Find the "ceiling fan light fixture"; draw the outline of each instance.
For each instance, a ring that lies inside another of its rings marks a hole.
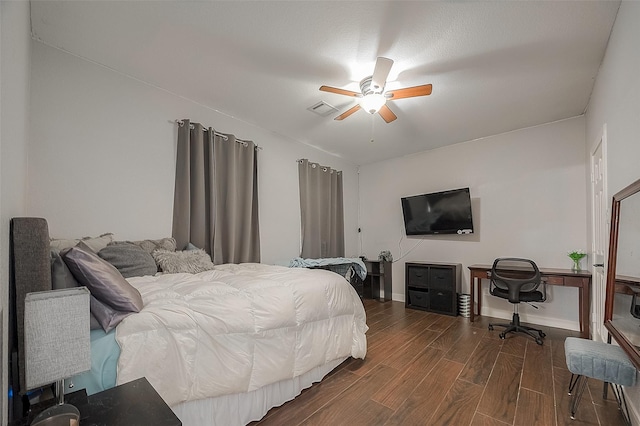
[[[320,91],[353,97],[360,98],[360,102],[333,119],[340,121],[350,116],[360,109],[363,109],[372,115],[378,113],[386,123],[390,123],[398,118],[386,104],[387,100],[394,100],[430,95],[432,91],[432,85],[428,84],[412,87],[408,87],[387,91],[385,89],[390,70],[393,64],[393,60],[378,56],[373,74],[365,78],[360,81],[360,92],[357,92],[324,85],[320,87]]]
[[[370,114],[374,114],[378,112],[386,102],[386,98],[382,94],[376,93],[369,93],[364,96],[360,104],[362,108]]]

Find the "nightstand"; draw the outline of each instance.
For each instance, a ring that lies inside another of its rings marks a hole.
[[[385,261],[363,260],[367,269],[367,276],[364,281],[363,288],[364,286],[363,293],[365,299],[373,299],[380,300],[380,290],[384,290],[384,296],[383,301],[392,301],[392,262]]]
[[[87,397],[84,390],[65,395],[65,402],[76,406],[81,413],[80,426],[146,426],[150,425],[159,426],[182,426],[181,422],[152,386],[145,377],[98,393]],[[8,426],[28,426],[33,418],[47,407],[38,405],[28,417],[11,422]]]

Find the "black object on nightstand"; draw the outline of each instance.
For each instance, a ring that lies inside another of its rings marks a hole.
[[[148,381],[144,377],[98,393],[87,397],[84,389],[64,396],[67,402],[77,407],[81,414],[80,421],[80,426],[146,426],[150,425],[159,426],[182,426],[181,422]],[[11,422],[8,426],[27,426],[40,411],[46,409],[46,406],[40,407],[36,406],[28,417]]]

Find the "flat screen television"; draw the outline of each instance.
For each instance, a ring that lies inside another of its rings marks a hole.
[[[463,188],[445,191],[401,198],[406,235],[457,234],[468,234],[473,233],[472,213],[469,188]]]

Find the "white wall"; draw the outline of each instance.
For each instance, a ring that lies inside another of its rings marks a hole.
[[[0,424],[7,424],[7,402],[5,396],[8,388],[7,349],[8,312],[9,252],[9,221],[12,216],[24,215],[25,209],[26,177],[27,172],[26,159],[26,149],[28,137],[28,113],[30,56],[31,48],[29,6],[29,2],[11,2],[1,1],[0,6],[0,222],[0,314],[2,319],[1,352],[0,360],[2,367],[0,401],[1,411]]]
[[[611,196],[640,177],[638,162],[640,158],[640,122],[638,118],[640,113],[640,53],[637,47],[637,41],[640,37],[640,28],[637,24],[640,13],[640,3],[624,1],[621,5],[608,46],[605,57],[601,66],[587,112],[586,139],[591,149],[595,146],[603,124],[607,124],[608,152],[608,191]]]
[[[623,1],[620,7],[603,62],[599,71],[586,115],[586,140],[589,152],[594,149],[602,128],[606,123],[608,144],[607,173],[608,181],[607,188],[609,198],[621,189],[640,178],[640,99],[640,52],[637,47],[637,42],[640,38],[640,3]],[[640,387],[625,388],[630,408],[633,424],[640,424]]]
[[[583,116],[572,119],[467,142],[406,157],[362,167],[360,173],[360,203],[363,253],[375,259],[381,250],[390,249],[396,261],[393,266],[393,299],[404,300],[404,263],[408,261],[435,261],[463,264],[463,292],[469,293],[469,275],[467,267],[474,263],[489,264],[497,257],[510,256],[532,258],[542,267],[570,268],[572,263],[566,254],[570,249],[586,248],[586,201],[584,125]],[[405,237],[400,197],[452,189],[470,186],[475,234],[466,236]],[[522,319],[537,323],[579,330],[577,289],[550,286],[549,303],[540,304],[539,312],[523,305],[521,312]],[[483,314],[511,318],[512,306],[507,302],[484,294]]]
[[[29,149],[29,175],[28,214],[48,218],[52,237],[77,237],[112,232],[120,239],[154,238],[171,235],[175,162],[176,126],[172,121],[176,119],[189,118],[244,139],[251,139],[264,148],[259,153],[259,203],[262,261],[266,263],[286,264],[299,254],[300,224],[297,159],[308,158],[344,172],[346,255],[357,254],[357,168],[337,158],[271,133],[188,100],[38,42],[34,42],[33,53],[31,111],[31,141]]]

